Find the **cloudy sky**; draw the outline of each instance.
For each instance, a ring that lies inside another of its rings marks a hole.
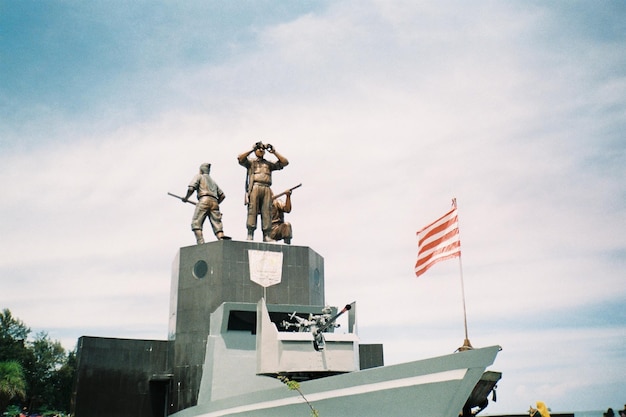
[[[489,406],[488,413],[521,413],[541,399],[554,411],[620,409],[626,401],[626,136],[626,3],[571,1],[392,1],[386,0],[278,1],[59,1],[0,0],[0,304],[36,331],[46,331],[70,350],[81,335],[166,339],[171,265],[178,248],[196,243],[189,226],[193,208],[167,196],[167,191],[182,194],[201,162],[212,162],[212,175],[228,196],[222,205],[226,234],[245,240],[244,171],[235,158],[258,140],[271,143],[291,164],[273,177],[276,191],[304,183],[293,195],[294,244],[308,246],[325,257],[326,302],[338,306],[357,300],[361,341],[384,344],[386,364],[397,363],[452,352],[463,342],[462,270],[470,341],[476,347],[498,344],[504,347],[492,369],[504,372],[496,402]],[[413,272],[417,251],[416,231],[448,211],[453,197],[458,201],[462,250],[462,268],[456,260],[439,263],[418,279]]]

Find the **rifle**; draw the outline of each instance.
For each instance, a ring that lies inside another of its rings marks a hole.
[[[177,195],[173,194],[169,192],[167,194],[182,201],[183,201],[183,198]],[[187,200],[186,202],[192,204],[192,205],[196,205],[197,204],[196,202]]]
[[[276,195],[273,196],[273,199],[275,199],[282,196],[283,195],[287,194],[287,193],[292,191],[301,186],[302,186],[302,183],[301,183],[297,185]]]
[[[250,194],[252,190],[253,183],[252,178],[252,166],[250,166],[247,171],[246,179],[245,184],[244,205],[248,206],[250,202]]]

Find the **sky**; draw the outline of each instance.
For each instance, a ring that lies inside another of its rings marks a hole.
[[[212,176],[227,195],[221,207],[226,235],[245,240],[244,171],[235,158],[259,140],[273,145],[291,164],[273,175],[276,192],[301,183],[292,198],[293,244],[310,247],[325,258],[326,302],[337,307],[356,300],[362,343],[383,343],[387,365],[451,353],[464,342],[463,301],[466,306],[469,339],[474,347],[499,345],[503,348],[491,369],[503,372],[496,397],[484,414],[523,413],[540,400],[556,411],[621,409],[626,401],[626,136],[626,3],[619,1],[403,1],[399,0],[275,1],[61,1],[0,0],[0,304],[36,332],[44,331],[71,350],[81,335],[166,340],[172,263],[179,248],[196,243],[189,226],[193,208],[167,196],[167,191],[181,195],[203,161],[212,163]],[[413,271],[417,253],[416,232],[449,210],[452,198],[457,198],[462,258],[438,263],[418,279]],[[214,240],[207,223],[204,237]]]

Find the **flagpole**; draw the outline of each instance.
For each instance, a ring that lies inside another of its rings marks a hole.
[[[463,308],[464,328],[465,336],[464,341],[462,346],[457,349],[460,351],[464,351],[473,349],[473,348],[469,340],[468,333],[467,318],[466,309],[465,294],[464,287],[463,270],[462,265],[461,252],[459,252],[459,257],[458,255],[459,263],[460,278],[461,286],[462,304]],[[458,208],[457,207],[456,197],[452,199],[452,204],[454,208]],[[460,232],[460,226],[457,218],[457,224]]]
[[[459,255],[460,278],[461,284],[462,302],[463,308],[464,324],[465,338],[463,344],[458,350],[461,351],[469,350],[473,349],[468,337],[468,333],[467,318],[466,310],[465,295],[464,289],[463,272],[461,259],[461,255]]]

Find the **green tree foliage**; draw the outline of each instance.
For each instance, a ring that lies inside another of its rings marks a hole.
[[[7,308],[0,313],[0,362],[13,362],[20,365],[25,386],[23,389],[25,396],[12,396],[8,404],[16,404],[23,400],[20,404],[26,407],[31,411],[56,410],[62,410],[69,411],[76,359],[75,351],[67,353],[59,342],[51,340],[46,332],[38,332],[33,339],[27,340],[31,330],[21,321],[13,316]]]
[[[26,383],[22,366],[16,361],[8,361],[4,362],[0,362],[0,412],[4,412],[6,409],[10,401],[15,398],[24,398],[26,394]]]
[[[54,404],[56,405],[56,409],[69,411],[71,407],[71,402],[77,359],[76,350],[68,352],[65,362],[56,373],[54,397]]]
[[[57,373],[66,360],[65,350],[58,341],[51,341],[46,332],[40,332],[35,337],[34,341],[27,344],[34,356],[34,361],[27,371],[27,377],[29,386],[28,393],[30,402],[29,409],[37,409],[42,406],[57,408],[52,403],[58,388],[58,382]]]
[[[27,338],[31,331],[22,321],[13,317],[11,313],[8,309],[4,309],[0,314],[0,361],[16,360],[23,365],[31,361],[32,357],[26,345]]]

